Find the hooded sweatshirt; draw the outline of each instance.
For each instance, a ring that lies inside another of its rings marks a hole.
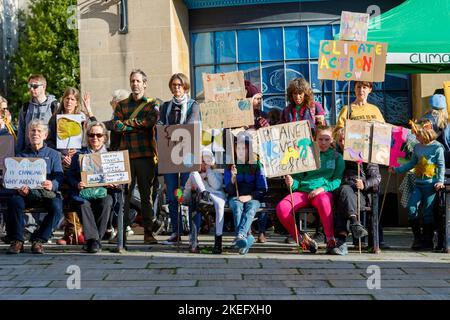
[[[35,119],[40,119],[47,125],[54,111],[56,111],[58,103],[56,99],[53,95],[48,95],[46,100],[41,103],[31,100],[27,103],[28,107],[26,114],[24,114],[24,110],[23,105],[19,113],[19,118],[18,133],[16,147],[16,153],[23,151],[30,144],[29,139],[26,133],[27,127],[30,122]],[[52,109],[52,104],[54,105],[53,110]]]

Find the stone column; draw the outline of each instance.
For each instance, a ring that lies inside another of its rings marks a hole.
[[[101,120],[109,119],[112,111],[109,105],[112,91],[120,88],[129,89],[129,74],[132,69],[137,68],[142,69],[149,77],[146,95],[150,97],[158,97],[164,100],[170,99],[171,95],[167,84],[171,75],[176,72],[182,72],[189,75],[189,50],[188,11],[182,0],[128,0],[128,32],[124,34],[118,32],[120,20],[119,11],[120,0],[99,1],[95,0],[78,0],[78,8],[80,12],[80,23],[79,36],[81,89],[91,93],[92,106],[95,114]]]

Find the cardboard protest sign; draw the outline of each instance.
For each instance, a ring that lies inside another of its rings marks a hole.
[[[370,159],[371,163],[379,164],[388,166],[390,163],[391,135],[392,137],[392,126],[388,124],[378,123],[373,123],[372,130],[371,152]]]
[[[38,158],[28,158],[13,157],[5,159],[5,168],[6,166],[3,182],[6,189],[21,189],[24,185],[32,189],[42,189],[42,184],[46,179],[46,163],[44,159]]]
[[[354,161],[356,162],[361,161],[367,163],[373,163],[385,165],[389,166],[391,144],[392,126],[388,124],[369,122],[354,120],[346,120],[345,134],[344,151],[343,156],[345,160]]]
[[[202,123],[202,129],[208,129],[231,128],[254,125],[254,117],[251,99],[242,99],[244,100],[222,101],[212,101],[200,103],[200,107]]]
[[[386,58],[387,52],[387,43],[345,41],[323,40],[320,42],[318,66],[318,79],[341,80],[355,80],[375,82],[383,82],[385,75]]]
[[[342,11],[341,15],[340,32],[340,40],[359,41],[367,41],[367,37],[369,20],[369,13],[359,13],[346,11]]]
[[[313,142],[309,122],[305,120],[266,127],[258,129],[258,135],[260,150],[259,149],[260,159],[263,166],[266,177],[275,177],[287,175],[314,170],[320,168],[319,152],[317,147]]]
[[[406,158],[407,154],[404,150],[404,146],[407,140],[407,135],[408,137],[409,130],[403,127],[397,126],[393,126],[392,131],[392,141],[391,146],[389,166],[394,167],[398,167],[401,165],[400,160]]]
[[[0,176],[1,178],[4,174],[5,170],[5,166],[4,162],[5,158],[12,157],[14,157],[15,153],[15,149],[14,146],[15,144],[13,136],[9,135],[3,135],[5,136],[0,136]]]
[[[356,161],[369,162],[370,154],[371,127],[370,123],[363,121],[355,120],[351,120],[347,119],[345,129],[345,134],[344,149],[343,156],[344,160]]]
[[[95,153],[80,155],[81,180],[89,187],[97,187],[112,184],[126,184],[131,182],[131,173],[128,150],[111,152],[101,153]]]
[[[443,86],[444,90],[444,94],[446,98],[447,108],[448,112],[450,109],[450,81],[444,81]]]
[[[84,116],[80,114],[60,114],[62,115],[57,115],[57,119],[56,123],[57,127],[57,149],[80,149],[82,144],[83,137],[83,133],[82,122],[84,120]]]
[[[236,164],[237,162],[234,155],[234,143],[239,144],[245,144],[247,140],[249,150],[248,159],[249,163],[256,164],[259,151],[259,142],[257,130],[251,129],[246,129],[242,127],[240,128],[232,129],[231,132],[233,140],[233,159],[231,164]]]
[[[158,125],[157,128],[158,166],[158,171],[160,174],[171,173],[180,173],[198,171],[200,170],[201,162],[201,154],[200,150],[201,142],[200,124],[185,124],[183,125]]]
[[[205,101],[230,101],[238,99],[244,99],[246,96],[246,91],[244,81],[244,75],[243,71],[236,71],[238,72],[221,73],[217,74],[213,74],[203,73],[202,78],[204,91]]]

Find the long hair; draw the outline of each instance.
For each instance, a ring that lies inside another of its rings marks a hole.
[[[436,109],[431,110],[431,114],[436,120],[436,124],[438,128],[442,130],[443,129],[447,126],[448,120],[448,113],[446,107],[445,109],[435,110]]]
[[[82,112],[82,108],[81,97],[79,90],[73,87],[68,87],[64,92],[64,93],[61,99],[61,102],[56,112],[56,114],[64,114],[65,112],[65,105],[64,100],[67,96],[72,95],[74,95],[76,99],[77,103],[77,105],[74,110],[74,114],[79,114]]]
[[[295,106],[295,102],[293,98],[293,94],[296,93],[300,93],[298,94],[304,93],[305,95],[303,104],[308,107],[312,107],[314,104],[314,95],[311,87],[309,83],[303,78],[297,78],[289,82],[288,86],[286,96],[287,94],[287,98],[291,105]]]

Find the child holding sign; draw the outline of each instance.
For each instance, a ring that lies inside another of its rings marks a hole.
[[[414,172],[416,177],[414,189],[408,201],[408,209],[409,221],[414,235],[414,239],[411,249],[416,250],[423,249],[433,249],[433,210],[436,199],[437,190],[444,188],[445,165],[443,145],[436,141],[437,135],[433,129],[431,121],[426,120],[417,124],[411,121],[412,131],[416,136],[419,143],[415,145],[412,158],[409,162],[398,168],[389,168],[390,171],[396,173],[403,173],[414,168]],[[422,234],[419,220],[419,205],[422,203],[423,209],[423,232]]]
[[[224,216],[224,210],[226,199],[225,193],[223,189],[223,179],[222,174],[214,169],[215,160],[212,152],[208,149],[204,149],[202,152],[202,163],[200,171],[191,172],[185,186],[183,197],[186,204],[190,202],[192,190],[196,190],[197,192],[196,207],[197,205],[197,214],[200,218],[199,205],[212,203],[216,212],[215,231],[215,241],[213,250],[213,254],[222,254],[222,235]],[[190,252],[195,253],[199,252],[198,247],[191,243]],[[197,232],[199,229],[199,225],[197,225]],[[199,218],[196,222],[199,224]],[[197,233],[193,236],[197,237]]]
[[[291,202],[291,195],[286,196],[277,206],[276,209],[278,219],[289,232],[294,239],[298,238],[302,245],[302,248],[308,250],[313,253],[317,251],[317,244],[306,233],[295,235],[295,220],[292,216],[292,210],[297,210],[311,205],[317,209],[322,223],[327,240],[327,253],[332,254],[338,254],[336,247],[336,241],[334,235],[332,205],[333,197],[332,192],[340,186],[345,166],[343,158],[338,152],[331,148],[332,140],[332,129],[329,127],[317,127],[316,138],[320,151],[320,159],[321,167],[316,170],[286,176],[285,181],[288,187],[292,188],[293,194],[292,193],[293,205]]]
[[[255,241],[254,237],[250,232],[251,225],[256,212],[260,207],[263,199],[268,189],[267,180],[259,164],[249,164],[249,140],[246,136],[245,140],[235,144],[236,156],[237,164],[231,166],[225,170],[224,175],[225,190],[229,197],[229,205],[233,213],[234,223],[236,235],[235,244],[239,249],[239,254],[246,254]]]

